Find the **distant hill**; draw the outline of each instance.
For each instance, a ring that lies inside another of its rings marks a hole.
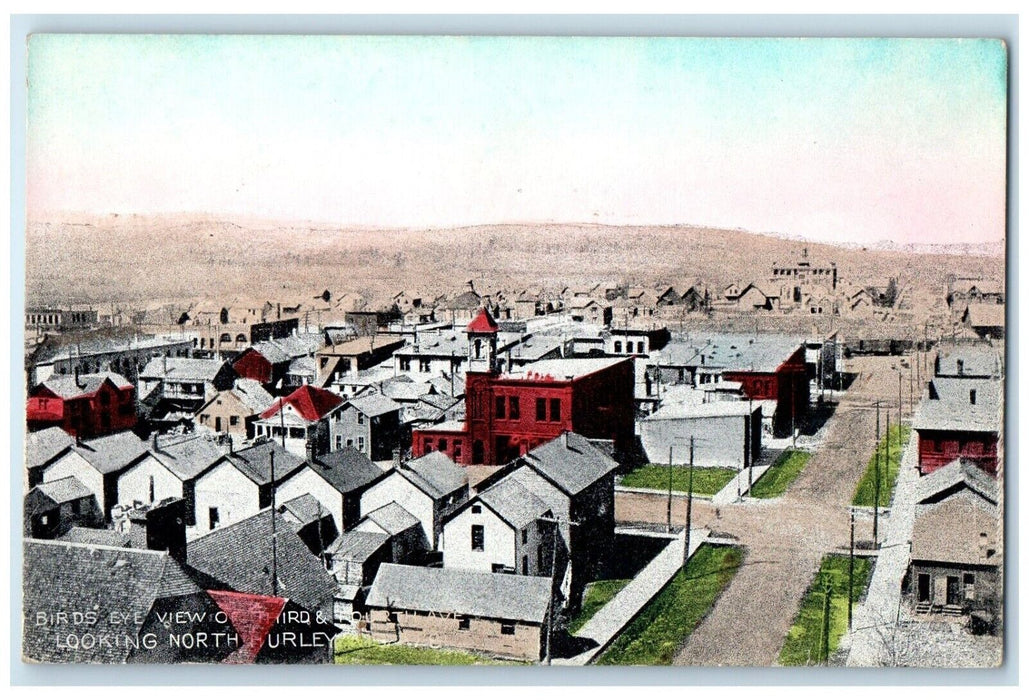
[[[29,304],[71,302],[137,302],[141,307],[154,300],[247,297],[281,298],[327,290],[350,290],[376,296],[408,288],[426,293],[450,291],[470,280],[491,285],[560,287],[592,281],[620,280],[633,285],[680,284],[700,278],[716,290],[733,281],[765,280],[774,264],[796,261],[805,247],[813,262],[836,261],[841,277],[856,284],[883,284],[892,275],[916,287],[942,292],[948,275],[1003,277],[1003,251],[984,246],[978,253],[938,246],[926,250],[843,247],[739,231],[685,226],[611,226],[580,224],[517,224],[417,230],[335,228],[329,224],[268,222],[182,215],[178,216],[81,217],[28,225],[26,241],[27,297]]]

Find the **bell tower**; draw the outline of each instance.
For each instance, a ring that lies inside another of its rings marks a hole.
[[[497,336],[499,328],[487,308],[482,307],[466,329],[468,340],[468,372],[485,373],[495,373],[497,369]]]

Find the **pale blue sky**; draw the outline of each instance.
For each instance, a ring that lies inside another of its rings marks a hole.
[[[607,223],[704,224],[799,235],[819,240],[992,241],[1004,237],[1006,56],[1002,43],[979,40],[788,40],[162,36],[38,35],[31,39],[29,69],[28,187],[30,219],[59,210],[130,213],[196,211],[380,226],[431,226],[518,221],[582,221]]]

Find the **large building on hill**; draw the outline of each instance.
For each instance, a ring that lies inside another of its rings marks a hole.
[[[483,308],[467,327],[469,351],[466,379],[466,416],[463,422],[444,423],[413,432],[412,451],[415,457],[437,450],[445,453],[458,464],[504,464],[557,437],[564,432],[575,432],[589,438],[612,441],[616,452],[628,452],[634,438],[634,371],[632,358],[596,358],[550,359],[529,364],[508,373],[499,373],[497,361],[497,336],[499,328],[489,312]]]

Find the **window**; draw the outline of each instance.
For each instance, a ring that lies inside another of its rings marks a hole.
[[[550,421],[561,421],[561,403],[560,399],[550,399]]]
[[[409,357],[401,357],[399,361],[400,371],[410,371],[411,367],[411,361]]]
[[[364,425],[365,421],[365,417],[363,413],[359,412],[357,412],[357,424],[360,425]]]
[[[637,343],[637,347],[638,353],[642,353],[641,354],[645,353],[645,342],[641,341]]]
[[[523,555],[522,560],[522,575],[528,575],[529,571],[528,572],[529,564],[529,559],[527,555]]]
[[[343,439],[342,436],[337,435],[335,441],[335,449],[338,450],[342,449],[343,445],[342,443]]]
[[[359,437],[358,440],[358,450],[360,451],[364,451],[365,447],[365,438],[363,437]]]
[[[471,549],[474,551],[484,551],[484,527],[481,525],[471,525]]]
[[[496,418],[501,419],[505,419],[505,412],[506,404],[505,397],[501,396],[497,396],[495,400],[495,412]]]
[[[420,372],[427,373],[431,371],[431,364],[430,360],[424,359],[419,361]]]
[[[72,513],[75,515],[81,515],[81,500],[74,500],[71,505]]]
[[[509,403],[508,407],[509,419],[515,420],[520,418],[520,412],[519,397],[515,396],[511,396],[508,400]]]
[[[150,503],[154,503],[156,499],[155,498],[155,485],[154,476],[150,474],[149,479],[149,486],[148,490],[149,500]]]
[[[456,462],[462,455],[462,440],[455,440],[453,448],[453,456]]]
[[[448,441],[445,439],[440,439],[438,443],[438,450],[442,452],[446,452],[448,445]]]
[[[526,544],[528,539],[528,529],[524,527],[521,531],[521,540],[522,544]]]
[[[501,623],[501,634],[506,635],[515,635],[515,627],[514,623]]]
[[[617,353],[621,353],[622,351],[622,342],[620,341],[615,341],[614,344],[614,352]]]
[[[470,630],[470,619],[466,617],[458,618],[458,630]]]
[[[213,530],[218,527],[219,521],[219,515],[218,508],[212,506],[209,510],[209,529]]]
[[[471,512],[474,514],[480,514],[482,509],[480,505],[473,505],[471,508]]]
[[[543,398],[536,398],[536,420],[541,422],[546,420],[546,400]]]
[[[425,439],[423,445],[423,452],[428,453],[433,451],[433,443],[430,439]],[[352,440],[348,440],[348,445],[352,445]]]

